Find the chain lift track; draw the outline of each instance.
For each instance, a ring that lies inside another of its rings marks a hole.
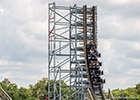
[[[89,52],[91,48],[89,47],[94,46],[94,51],[97,55],[98,59],[101,54],[97,51],[97,7],[95,6],[88,8],[85,6],[81,7],[77,7],[76,5],[68,7],[60,6],[56,6],[54,2],[49,4],[48,21],[48,72],[48,94],[49,100],[106,100],[106,98],[103,89],[103,85],[106,81],[100,77],[103,75],[103,71],[99,70],[102,64],[103,63],[99,62],[97,58],[93,58],[90,54]],[[89,43],[94,43],[90,46]]]

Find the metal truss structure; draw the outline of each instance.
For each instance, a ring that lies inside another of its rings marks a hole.
[[[85,6],[81,7],[77,7],[76,5],[68,7],[60,6],[56,6],[54,2],[49,4],[48,23],[48,32],[49,30],[48,37],[48,94],[49,100],[106,100],[103,89],[103,85],[106,81],[100,77],[103,73],[104,72],[100,70],[101,64],[97,59],[90,57],[89,53],[90,49],[89,47],[89,43],[93,43],[94,49],[94,50],[99,58],[101,54],[97,52],[97,10],[96,6],[90,7],[92,8],[88,8]]]
[[[3,90],[1,86],[0,87],[0,100],[12,100],[12,98]]]

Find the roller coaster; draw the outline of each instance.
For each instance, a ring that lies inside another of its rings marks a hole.
[[[64,97],[65,99],[66,100],[106,100],[106,98],[105,94],[103,90],[103,85],[106,81],[100,76],[103,75],[103,71],[101,69],[102,63],[98,60],[101,56],[101,53],[98,52],[97,45],[97,7],[95,6],[89,8],[85,5],[82,7],[77,7],[77,5],[72,6],[68,7],[62,6],[56,6],[54,2],[49,4],[48,21],[48,33],[49,31],[48,38],[48,84],[48,96],[50,100],[63,100]],[[68,88],[64,91],[63,92],[63,88]],[[53,79],[53,83],[49,82]],[[66,83],[67,85],[63,84]]]

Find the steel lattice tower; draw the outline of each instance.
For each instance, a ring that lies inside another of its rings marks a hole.
[[[48,32],[49,30],[48,37],[48,94],[49,100],[65,100],[78,100],[99,100],[99,97],[101,100],[105,100],[105,96],[103,90],[102,91],[103,86],[104,80],[99,76],[103,74],[103,71],[100,70],[101,63],[93,68],[90,63],[90,58],[88,55],[89,51],[87,47],[89,42],[93,42],[97,47],[97,11],[95,6],[88,8],[85,6],[81,7],[77,7],[76,5],[68,7],[60,6],[56,6],[54,2],[49,4],[48,23]],[[98,83],[95,83],[95,79],[96,81]],[[64,88],[66,89],[64,92]]]

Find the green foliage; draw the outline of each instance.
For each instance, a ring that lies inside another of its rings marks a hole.
[[[139,97],[139,100],[140,100],[140,83],[135,85],[137,86],[136,87],[124,89],[116,89],[112,90],[112,93],[114,97],[123,97],[121,96],[126,97]]]
[[[42,80],[40,80],[34,85],[29,85],[30,88],[29,89],[32,97],[37,98],[39,98],[41,100],[45,100],[45,98],[47,95],[47,89],[46,88],[47,84],[47,80],[49,79],[45,78],[42,78]]]
[[[68,87],[61,87],[61,94],[63,95],[61,99],[64,100],[66,99],[64,98],[66,98],[70,95],[72,95],[68,92],[70,92],[70,88]],[[53,89],[54,91],[53,84],[54,86],[54,81],[52,79],[50,82],[51,86],[49,87],[52,87],[50,91],[50,93],[51,91],[50,96],[51,94],[50,99],[53,99],[54,95],[53,96],[54,92]],[[59,81],[56,81],[56,85],[57,83],[56,88],[56,92],[58,92],[58,94],[60,90],[59,85]],[[63,86],[67,86],[67,84],[63,81],[61,81],[61,85]],[[48,85],[47,83],[46,89],[48,90]],[[71,98],[74,99],[74,95],[73,94]],[[58,96],[57,100],[59,98]],[[75,91],[74,89],[73,91]],[[72,89],[71,88],[71,90],[72,90]]]
[[[0,82],[0,85],[7,93],[13,100],[35,100],[38,96],[38,100],[45,100],[45,96],[47,96],[47,92],[46,88],[47,84],[47,78],[43,78],[43,79],[38,81],[35,85],[29,85],[29,89],[23,87],[17,88],[17,85],[14,83],[10,83],[10,81],[6,79],[3,80],[5,81]],[[37,93],[38,90],[38,95]]]
[[[23,87],[18,88],[18,87],[15,83],[11,83],[8,79],[4,79],[4,81],[0,82],[0,86],[6,91],[13,100],[45,100],[45,97],[48,97],[48,79],[46,78],[42,78],[42,80],[40,80],[35,84],[34,85],[30,84],[28,89]],[[129,97],[139,97],[139,100],[140,100],[140,83],[135,85],[137,86],[136,87],[124,89],[116,89],[112,90],[112,93],[114,97],[122,97],[120,96]],[[63,100],[64,100],[70,95],[72,95],[72,98],[70,99],[74,99],[75,97],[75,95],[73,94],[69,94],[70,91],[73,91],[74,94],[75,90],[70,89],[64,81],[61,81],[61,83],[64,87],[61,87],[61,93],[63,94],[62,99]],[[51,89],[51,94],[50,92],[51,96],[50,99],[53,99],[54,93],[53,88],[54,82],[52,79],[50,82],[52,88]],[[55,83],[57,84],[56,86],[56,90],[58,94],[60,92],[59,83],[60,81],[56,81]],[[107,91],[106,94],[107,95],[108,95]]]
[[[35,84],[34,85],[30,84],[28,89],[23,87],[18,88],[16,84],[15,83],[11,83],[8,79],[4,79],[4,81],[0,82],[1,87],[4,89],[13,100],[36,100],[34,99],[39,100],[45,100],[45,97],[48,97],[48,79],[46,78],[42,78],[42,80],[40,80]],[[66,100],[64,99],[67,98],[69,94],[70,90],[69,87],[62,87],[61,89],[61,93],[63,93],[64,97],[63,95],[62,100]],[[51,87],[52,91],[51,89],[51,95],[50,99],[53,99],[54,94],[53,87],[54,82],[52,79],[50,82],[52,89]],[[56,85],[57,83],[56,88],[57,92],[59,93],[60,90],[59,85],[59,81],[56,81]],[[67,86],[67,84],[63,81],[61,81],[61,83],[63,86]],[[74,99],[74,95],[72,95],[72,99]],[[75,91],[74,89],[73,91]]]

